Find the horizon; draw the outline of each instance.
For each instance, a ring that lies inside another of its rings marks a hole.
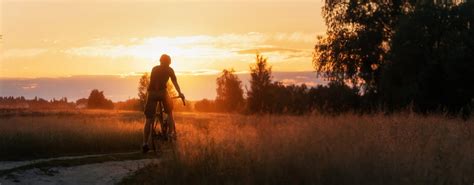
[[[67,77],[52,77],[30,78],[0,78],[0,97],[5,97],[12,96],[17,97],[22,96],[28,99],[36,97],[48,100],[66,97],[70,101],[75,101],[81,98],[87,98],[92,89],[96,89],[103,91],[105,96],[115,102],[122,101],[133,98],[138,98],[137,93],[138,82],[141,75],[138,74],[134,75],[75,75]],[[187,99],[194,101],[204,99],[215,99],[216,95],[216,79],[219,73],[211,74],[178,74],[178,80],[182,87],[183,92],[187,92]],[[315,72],[311,71],[289,72],[283,72],[275,71],[273,74],[273,80],[278,81],[286,85],[300,85],[304,83],[309,87],[314,87],[318,85],[325,85],[328,83],[322,78],[318,78]],[[236,73],[242,82],[244,90],[248,87],[250,76],[248,72]]]

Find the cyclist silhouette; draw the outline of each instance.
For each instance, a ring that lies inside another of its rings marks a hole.
[[[170,129],[174,129],[174,120],[172,111],[173,107],[173,104],[168,94],[167,87],[167,83],[170,78],[172,82],[179,95],[180,98],[184,99],[184,95],[181,91],[175,74],[173,69],[169,66],[171,63],[171,59],[169,55],[163,54],[160,58],[160,65],[153,67],[150,77],[150,83],[147,90],[147,96],[146,100],[144,113],[146,117],[144,128],[144,136],[142,150],[144,154],[149,151],[148,143],[150,142],[151,137],[150,126],[154,123],[155,119],[156,111],[158,102],[161,101],[163,102],[163,107],[166,114],[168,114],[167,121],[170,125]]]

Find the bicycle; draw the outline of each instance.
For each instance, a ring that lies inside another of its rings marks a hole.
[[[168,122],[167,116],[169,116],[165,113],[164,108],[163,101],[158,101],[157,109],[155,115],[156,113],[156,120],[152,123],[150,131],[151,132],[152,148],[154,150],[155,154],[159,155],[162,150],[163,152],[162,148],[166,143],[173,144],[176,142],[177,136],[176,127],[177,126],[173,125],[173,130],[170,129],[170,125]],[[182,102],[184,106],[186,105],[184,97],[178,96],[170,98],[173,99],[181,98]],[[157,131],[157,126],[159,122],[160,128],[158,132]]]

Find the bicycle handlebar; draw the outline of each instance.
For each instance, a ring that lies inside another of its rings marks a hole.
[[[181,96],[176,96],[171,98],[174,99],[181,98],[182,101],[184,106],[186,105],[185,100],[185,98]]]

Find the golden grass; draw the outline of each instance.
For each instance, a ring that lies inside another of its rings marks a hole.
[[[143,123],[142,114],[95,111],[81,112],[48,112],[50,111],[24,114],[0,118],[0,160],[13,160],[72,155],[121,152],[128,151],[138,151],[142,137],[142,131]]]
[[[122,184],[471,184],[474,180],[474,125],[472,121],[465,122],[457,119],[449,119],[439,116],[424,117],[406,114],[388,116],[378,115],[360,116],[348,114],[336,117],[310,116],[297,117],[289,116],[256,116],[222,115],[218,117],[198,117],[178,120],[178,128],[179,135],[177,152],[170,155],[162,164],[149,166],[123,181]]]
[[[423,117],[407,113],[389,116],[377,115],[367,115],[361,116],[349,114],[334,117],[317,115],[305,116],[280,116],[270,115],[256,116],[190,113],[176,115],[177,127],[179,133],[176,153],[165,153],[163,162],[158,165],[148,166],[122,182],[122,184],[471,184],[474,180],[474,122],[470,120],[450,119],[435,115]],[[137,151],[141,145],[143,120],[143,115],[139,112],[120,112],[89,111],[85,112],[41,112],[9,115],[0,118],[0,160],[118,152]]]

